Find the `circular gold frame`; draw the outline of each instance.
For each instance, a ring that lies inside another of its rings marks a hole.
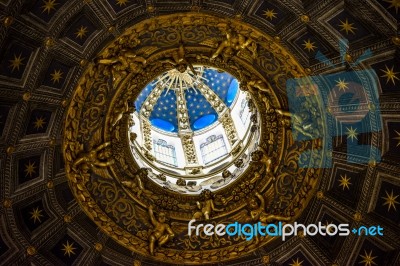
[[[64,138],[64,154],[67,175],[72,191],[86,214],[106,233],[122,245],[137,253],[165,262],[196,264],[214,263],[240,257],[273,240],[271,237],[259,237],[247,242],[243,237],[187,236],[187,224],[196,209],[196,201],[203,201],[202,196],[189,196],[164,190],[149,180],[144,180],[128,148],[128,117],[126,107],[127,101],[133,102],[142,88],[163,72],[174,67],[174,53],[183,45],[185,49],[184,62],[214,67],[229,72],[241,82],[241,88],[249,91],[258,111],[258,126],[261,133],[260,142],[260,151],[254,154],[253,160],[238,180],[213,195],[214,204],[223,206],[223,212],[211,214],[210,224],[249,221],[248,199],[259,193],[267,202],[265,211],[294,219],[299,216],[313,195],[322,169],[300,167],[298,161],[302,151],[318,148],[319,141],[294,142],[287,125],[289,120],[275,111],[289,108],[285,96],[286,80],[306,76],[305,71],[285,49],[272,38],[238,20],[221,18],[199,13],[184,13],[151,18],[135,25],[106,47],[88,67],[75,91],[70,103],[65,121]],[[149,251],[149,236],[153,227],[148,212],[149,205],[156,205],[155,213],[165,212],[169,218],[166,222],[175,233],[175,238],[156,250],[152,256]],[[124,186],[122,182],[132,182],[131,187]]]

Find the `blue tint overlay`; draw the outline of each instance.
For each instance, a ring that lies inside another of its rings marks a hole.
[[[372,69],[363,70],[345,71],[332,74],[313,76],[288,80],[286,86],[288,97],[293,137],[295,141],[322,139],[324,146],[320,149],[308,150],[302,153],[299,159],[300,166],[304,168],[330,168],[332,164],[332,137],[342,136],[347,141],[347,162],[361,164],[372,162],[380,162],[381,154],[376,146],[359,144],[361,134],[381,131],[382,125],[379,107],[377,73]],[[356,63],[370,54],[367,50]]]

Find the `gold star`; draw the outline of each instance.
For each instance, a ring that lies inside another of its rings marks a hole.
[[[34,128],[38,130],[41,128],[43,128],[43,127],[46,123],[45,118],[44,118],[41,116],[40,118],[36,117],[36,119],[34,123]]]
[[[80,38],[81,39],[87,35],[85,34],[89,31],[87,31],[87,27],[81,26],[75,34],[76,34],[76,38]]]
[[[300,262],[298,257],[295,262],[294,258],[293,260],[292,258],[292,264],[289,265],[291,266],[302,266],[303,261]]]
[[[391,8],[393,8],[394,7],[396,11],[396,15],[398,12],[399,7],[400,9],[400,0],[385,0],[385,2],[392,4],[388,7]]]
[[[274,9],[266,9],[268,10],[264,11],[264,14],[268,19],[273,20],[273,18],[276,18],[277,13],[274,12]]]
[[[340,20],[341,24],[339,26],[341,27],[340,31],[345,31],[347,35],[350,31],[353,35],[354,34],[356,33],[353,31],[358,29],[354,27],[353,26],[354,23],[349,23],[347,17],[344,23],[342,20]]]
[[[312,40],[308,39],[306,42],[305,40],[303,44],[304,48],[302,49],[307,49],[309,53],[310,52],[315,50],[314,49],[317,47],[313,45],[316,43],[310,41]]]
[[[20,70],[20,66],[25,64],[22,63],[22,61],[26,58],[22,58],[22,53],[20,53],[18,57],[14,53],[14,58],[11,60],[9,60],[10,63],[9,68],[12,68],[11,72],[15,72],[14,71],[16,68],[18,72]]]
[[[24,172],[26,172],[25,178],[26,177],[29,175],[31,177],[33,176],[31,175],[36,173],[35,169],[38,167],[35,166],[35,162],[31,163],[31,161],[29,161],[27,165],[26,163],[25,166]]]
[[[349,189],[349,185],[353,184],[351,182],[350,184],[350,179],[352,178],[348,178],[346,174],[343,176],[341,175],[339,180],[338,180],[340,184],[339,185],[340,187],[341,185],[344,191],[345,188]]]
[[[330,222],[326,220],[325,225],[325,227],[328,227],[329,225],[333,225],[333,222]],[[333,231],[335,230],[331,227],[330,226],[329,231],[327,228],[327,232],[328,231],[331,233],[335,232]]]
[[[67,240],[66,244],[63,244],[64,249],[63,247],[62,251],[64,251],[64,256],[68,255],[69,258],[71,255],[71,254],[75,255],[75,254],[74,250],[76,249],[73,245],[73,243],[70,244],[68,240]]]
[[[344,90],[348,89],[348,84],[350,83],[345,82],[345,79],[341,80],[340,78],[336,81],[334,82],[336,82],[336,86],[340,88],[338,89],[341,90],[346,91]]]
[[[47,11],[48,14],[50,14],[50,13],[54,8],[55,10],[55,6],[59,4],[55,2],[57,0],[44,0],[43,3],[42,10],[43,8],[42,13],[43,13]]]
[[[398,136],[393,138],[393,139],[398,141],[397,145],[396,146],[397,148],[400,144],[400,133],[395,130],[395,132],[397,135]]]
[[[44,210],[39,210],[39,207],[37,207],[33,209],[32,210],[30,213],[31,216],[30,219],[33,219],[34,223],[35,225],[38,220],[40,224],[41,222],[41,217],[43,217],[42,212]]]
[[[389,212],[391,207],[393,207],[396,212],[397,210],[395,205],[400,203],[395,200],[400,196],[398,195],[393,195],[393,189],[390,194],[385,190],[386,196],[388,197],[380,197],[385,200],[384,204],[382,206],[388,205],[388,212]]]
[[[352,142],[355,138],[356,139],[358,140],[357,135],[358,135],[357,130],[357,128],[353,129],[352,126],[350,128],[346,127],[347,131],[346,133],[347,137],[347,139],[351,138]]]
[[[395,76],[399,73],[398,72],[394,72],[393,68],[395,67],[393,65],[390,70],[387,65],[385,65],[386,69],[386,71],[382,69],[380,70],[383,71],[385,75],[381,76],[382,77],[387,78],[386,83],[386,84],[390,81],[392,81],[393,85],[395,85],[395,79],[400,80],[399,77]]]
[[[372,256],[372,249],[368,254],[365,249],[364,251],[364,255],[360,255],[360,256],[363,260],[359,262],[359,264],[364,263],[364,266],[367,266],[378,265],[373,261],[376,257],[377,259],[377,256],[373,257]]]
[[[120,7],[124,5],[125,7],[126,5],[129,1],[130,0],[116,0],[118,5],[120,6]]]
[[[63,72],[60,70],[54,70],[54,73],[51,73],[51,77],[52,77],[51,79],[53,83],[53,84],[58,83],[59,83],[59,82],[62,78]]]

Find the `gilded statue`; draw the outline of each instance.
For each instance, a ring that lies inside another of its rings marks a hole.
[[[252,53],[254,59],[257,55],[256,54],[257,46],[255,42],[250,38],[245,39],[247,38],[242,35],[243,34],[237,33],[233,30],[234,29],[228,28],[226,32],[226,39],[219,44],[217,49],[210,58],[213,59],[217,58],[220,55],[222,54],[224,58],[231,58],[235,53],[236,51],[236,55],[240,50],[251,47],[249,49]]]
[[[194,214],[192,219],[198,220],[204,217],[205,220],[209,220],[211,215],[214,212],[212,211],[219,212],[223,211],[223,209],[216,208],[212,197],[211,191],[207,190],[202,191],[205,200],[202,202],[197,201],[196,204],[199,210],[202,210],[200,211],[199,211]]]
[[[150,217],[150,220],[154,228],[150,231],[149,240],[149,250],[151,255],[154,255],[155,244],[157,243],[158,247],[161,247],[169,241],[174,238],[175,235],[171,228],[166,222],[166,216],[164,212],[160,212],[158,215],[158,219],[155,218],[153,211],[153,207],[151,204],[148,208],[148,212]]]
[[[277,109],[275,112],[284,117],[291,117],[292,127],[294,129],[298,132],[305,136],[310,138],[313,139],[314,137],[311,132],[313,131],[313,127],[312,123],[307,123],[308,118],[308,114],[304,112],[299,114],[291,113],[287,111]]]
[[[252,161],[264,163],[266,167],[266,173],[271,173],[272,175],[274,171],[273,167],[272,158],[267,156],[267,152],[261,147],[258,148],[260,149],[251,153],[251,157]]]
[[[188,66],[189,68],[193,74],[193,75],[197,75],[197,74],[193,66],[190,62],[188,62],[185,56],[185,50],[183,44],[181,44],[178,49],[174,50],[171,54],[172,55],[172,59],[168,58],[162,61],[169,63],[175,67],[179,72],[183,73],[187,70]]]
[[[135,107],[134,106],[130,106],[128,105],[128,101],[125,101],[123,105],[123,106],[115,108],[110,124],[111,124],[111,127],[115,127],[117,124],[123,117],[125,115],[133,113],[135,111]]]
[[[137,134],[133,132],[130,132],[130,140],[133,145],[134,143],[134,142],[137,138]]]
[[[265,211],[265,201],[263,196],[257,192],[255,194],[256,197],[252,198],[249,202],[250,212],[250,216],[253,222],[255,222],[259,221],[264,224],[270,223],[277,220],[282,221],[289,221],[291,217],[286,217],[277,215],[269,214]],[[257,200],[257,198],[260,202],[260,205]]]
[[[142,193],[149,194],[151,194],[151,192],[145,189],[144,185],[142,180],[146,178],[147,178],[149,169],[145,168],[140,168],[135,175],[134,180],[124,181],[122,181],[122,184],[126,187],[136,192],[136,196],[139,198],[140,198]]]
[[[88,152],[81,153],[78,157],[74,162],[72,168],[76,171],[77,167],[82,164],[82,168],[86,173],[90,168],[97,167],[106,167],[111,165],[114,163],[114,159],[111,159],[111,152],[105,148],[110,147],[111,143],[112,142],[105,142],[94,149]]]
[[[139,73],[146,64],[147,63],[146,59],[140,56],[129,50],[121,50],[118,54],[112,57],[106,58],[97,59],[96,62],[101,65],[111,66],[111,73],[114,80],[117,85],[120,80],[130,72],[135,73]]]

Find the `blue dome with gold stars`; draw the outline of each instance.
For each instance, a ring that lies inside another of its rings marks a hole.
[[[200,130],[212,124],[218,120],[218,115],[222,109],[230,108],[236,97],[239,85],[237,79],[228,73],[217,70],[213,68],[199,67],[195,67],[196,75],[189,70],[183,73],[173,70],[167,72],[146,86],[135,101],[136,110],[140,113],[146,113],[146,116],[153,126],[164,131],[177,133],[180,130],[179,115],[186,114],[188,118],[191,131]],[[184,105],[179,105],[177,101],[180,94],[184,101]],[[216,105],[216,100],[220,103]]]

